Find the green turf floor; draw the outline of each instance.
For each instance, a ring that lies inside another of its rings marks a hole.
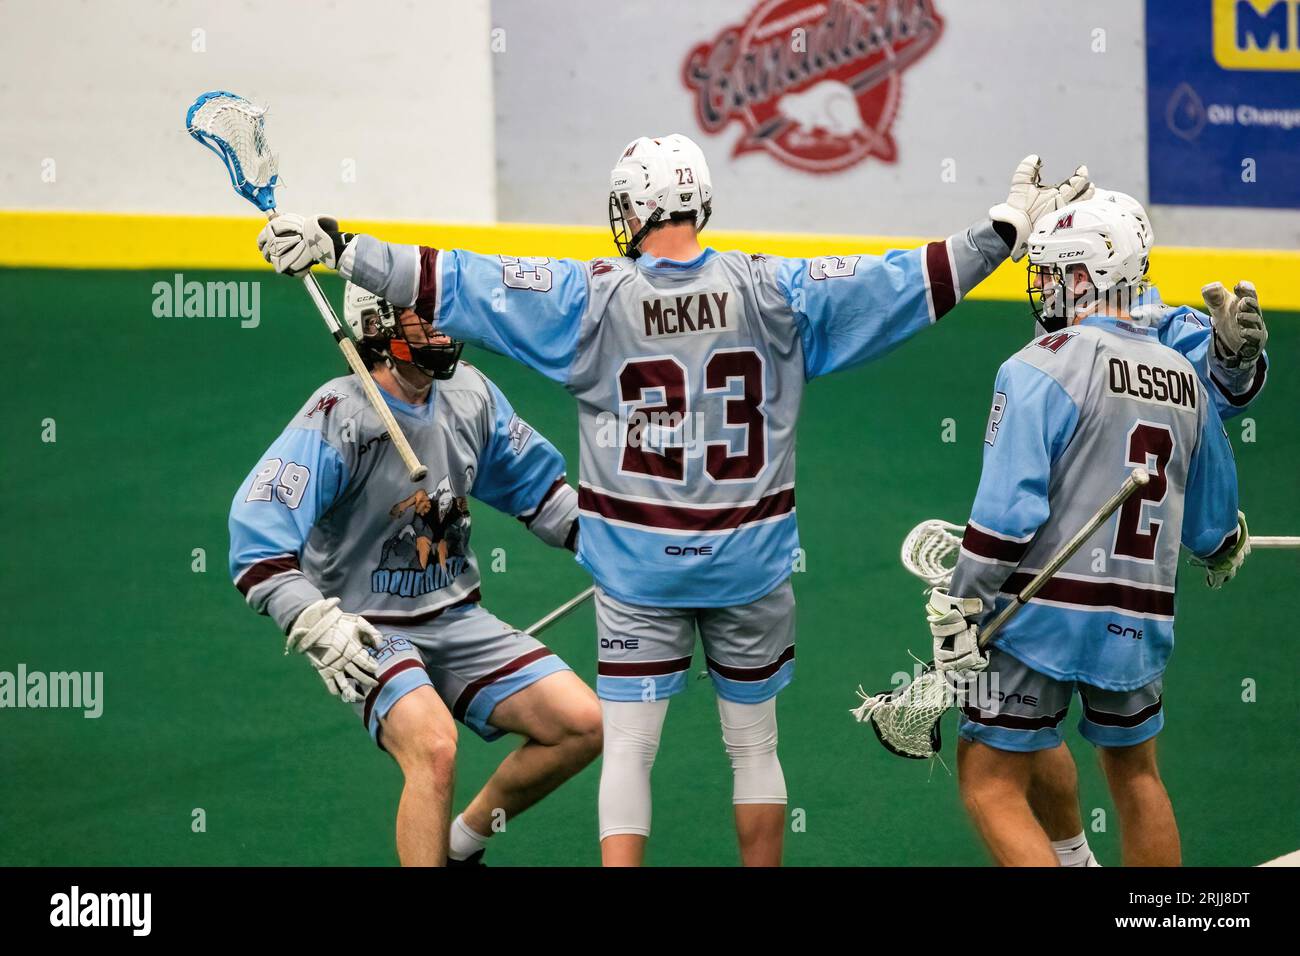
[[[168,272],[0,271],[0,307],[10,344],[0,364],[6,435],[0,481],[3,570],[0,576],[0,670],[103,671],[104,715],[92,721],[75,711],[0,710],[0,864],[393,864],[393,816],[401,778],[346,707],[328,696],[304,660],[283,657],[276,627],[248,610],[226,575],[227,509],[236,486],[312,389],[343,367],[298,284],[259,273],[237,277],[261,282],[261,323],[246,330],[234,319],[155,318],[153,285]],[[954,781],[942,768],[892,758],[848,714],[858,682],[882,687],[913,651],[926,654],[921,588],[898,566],[897,549],[907,528],[925,516],[964,520],[974,490],[993,373],[1031,331],[1023,303],[971,303],[876,365],[814,383],[807,394],[799,446],[799,513],[808,569],[794,578],[799,605],[798,677],[780,699],[781,751],[797,826],[787,839],[787,862],[796,865],[978,864],[986,861],[962,814]],[[1291,602],[1300,584],[1300,555],[1259,553],[1223,592],[1209,593],[1189,571],[1180,594],[1177,650],[1168,675],[1162,760],[1190,864],[1252,864],[1300,848],[1300,779],[1296,758],[1300,644]],[[660,865],[732,864],[737,858],[730,826],[730,777],[709,682],[695,679],[672,704],[654,777],[655,825],[648,861]],[[1256,533],[1300,533],[1300,322],[1276,312],[1269,316],[1274,376],[1254,411],[1254,442],[1231,423],[1246,508]],[[485,572],[484,600],[496,613],[522,626],[585,585],[585,574],[566,556],[542,546],[515,522],[480,505],[475,511],[475,549],[507,548],[508,573]],[[511,826],[490,852],[492,864],[596,864],[596,768],[591,768]],[[541,377],[496,356],[472,354],[527,419],[576,462],[575,412],[565,392]],[[1090,838],[1104,864],[1118,863],[1117,821],[1092,755],[1071,722],[1070,741],[1080,765],[1084,818],[1105,825]],[[589,682],[594,680],[593,618],[589,606],[550,632],[546,640]],[[463,734],[457,791],[462,804],[512,745]],[[54,419],[58,441],[42,442],[44,419]],[[956,442],[942,442],[943,420],[956,421]],[[206,832],[191,832],[195,808],[206,813]],[[194,548],[206,552],[206,572],[192,571]],[[1247,679],[1256,683],[1257,702],[1241,701]]]

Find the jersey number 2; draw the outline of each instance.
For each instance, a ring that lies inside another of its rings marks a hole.
[[[685,481],[685,448],[680,445],[664,447],[661,454],[646,450],[644,437],[648,429],[656,426],[661,433],[689,426],[690,403],[686,368],[672,357],[628,361],[619,372],[620,401],[634,407],[625,431],[621,470],[674,482]],[[732,455],[730,441],[709,441],[705,443],[705,471],[715,481],[748,481],[758,476],[766,465],[763,358],[752,347],[714,351],[705,362],[704,393],[730,393],[734,380],[742,383],[741,395],[726,395],[725,425],[744,429],[742,438],[734,443],[743,450]],[[661,404],[648,405],[646,395],[653,390],[664,395]]]
[[[1112,552],[1115,557],[1151,563],[1154,559],[1158,537],[1163,521],[1148,517],[1146,530],[1142,526],[1144,504],[1159,506],[1167,495],[1167,466],[1172,456],[1175,444],[1172,431],[1168,426],[1138,421],[1129,432],[1126,464],[1132,467],[1145,467],[1150,474],[1150,482],[1127,499],[1121,508]]]

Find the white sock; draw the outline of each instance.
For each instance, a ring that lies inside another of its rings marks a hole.
[[[449,858],[459,861],[463,861],[485,847],[489,837],[478,833],[471,828],[464,820],[463,814],[459,814],[453,821],[450,829],[449,852]]]
[[[1100,867],[1087,842],[1086,834],[1082,831],[1075,836],[1067,839],[1052,842],[1052,847],[1062,867]]]

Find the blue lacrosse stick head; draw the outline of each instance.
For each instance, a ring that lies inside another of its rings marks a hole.
[[[280,181],[275,170],[275,158],[270,152],[266,141],[263,124],[264,111],[246,99],[231,92],[217,90],[202,93],[186,112],[186,128],[191,136],[218,155],[223,161],[235,191],[265,213],[276,208],[274,190]]]

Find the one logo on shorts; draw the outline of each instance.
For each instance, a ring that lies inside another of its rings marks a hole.
[[[683,66],[683,82],[696,96],[696,117],[704,132],[718,133],[731,122],[739,122],[744,130],[731,155],[764,150],[786,165],[812,173],[829,173],[849,168],[872,156],[892,164],[898,157],[891,131],[902,96],[902,73],[934,47],[944,27],[930,0],[764,0],[753,8],[745,22],[725,28],[713,40],[692,48]]]
[[[1107,624],[1108,633],[1112,635],[1129,638],[1135,640],[1143,640],[1143,630],[1111,622]]]

